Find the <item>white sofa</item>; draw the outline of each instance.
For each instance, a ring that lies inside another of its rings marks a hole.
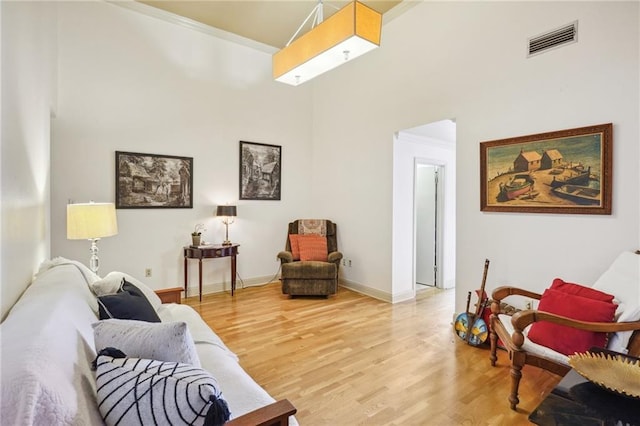
[[[96,400],[95,375],[90,366],[96,355],[92,325],[98,321],[98,301],[88,285],[99,278],[80,263],[59,258],[43,265],[39,273],[0,326],[1,350],[1,391],[0,425],[94,425],[103,424]],[[163,304],[156,310],[162,321],[186,321],[195,344],[202,368],[208,371],[216,378],[231,412],[231,419],[228,424],[257,424],[269,418],[271,424],[298,424],[293,416],[288,416],[296,411],[286,399],[277,402],[242,369],[236,357],[190,306],[175,304]]]

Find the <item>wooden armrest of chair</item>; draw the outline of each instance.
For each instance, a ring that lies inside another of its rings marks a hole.
[[[640,321],[632,322],[590,322],[577,320],[539,310],[526,310],[517,312],[512,316],[511,321],[514,328],[514,332],[511,339],[516,346],[520,347],[524,342],[523,330],[532,323],[540,321],[546,321],[578,329],[596,332],[603,332],[607,333],[623,331],[640,330]]]
[[[517,295],[539,300],[541,299],[542,295],[537,293],[516,287],[508,286],[502,286],[493,290],[492,295],[492,299],[499,302],[500,301],[508,296]]]
[[[289,423],[289,417],[295,414],[297,410],[286,398],[261,408],[255,410],[229,421],[224,424],[227,426],[287,426]]]

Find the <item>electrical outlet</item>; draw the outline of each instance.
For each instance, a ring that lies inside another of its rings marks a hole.
[[[528,311],[529,310],[533,309],[533,304],[532,300],[527,300],[526,305],[525,303],[525,307]]]
[[[145,277],[151,277],[152,275],[152,269],[150,268],[146,268],[145,271]]]
[[[342,260],[342,265],[345,266],[346,266],[346,260],[344,257]]]
[[[352,265],[352,261],[350,258],[348,261],[348,266],[351,267]]]

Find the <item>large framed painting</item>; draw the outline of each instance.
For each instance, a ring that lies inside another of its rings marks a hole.
[[[239,190],[241,200],[281,200],[281,146],[242,141],[240,141]]]
[[[611,214],[612,196],[612,123],[604,124],[485,142],[480,143],[481,210],[488,212],[559,213],[564,214]]]
[[[116,208],[121,209],[148,208],[193,208],[193,158],[167,155],[150,154],[116,151]]]

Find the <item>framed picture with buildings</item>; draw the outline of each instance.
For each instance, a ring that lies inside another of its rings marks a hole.
[[[240,141],[239,150],[240,148],[239,156],[240,160],[239,169],[239,191],[241,200],[281,200],[281,146],[250,142]]]
[[[154,208],[193,208],[193,158],[168,155],[148,154],[116,151],[116,168],[115,172],[116,182],[116,208],[121,209]]]
[[[481,212],[493,212],[554,213],[567,214],[611,214],[612,196],[612,123],[483,142],[480,143]]]

